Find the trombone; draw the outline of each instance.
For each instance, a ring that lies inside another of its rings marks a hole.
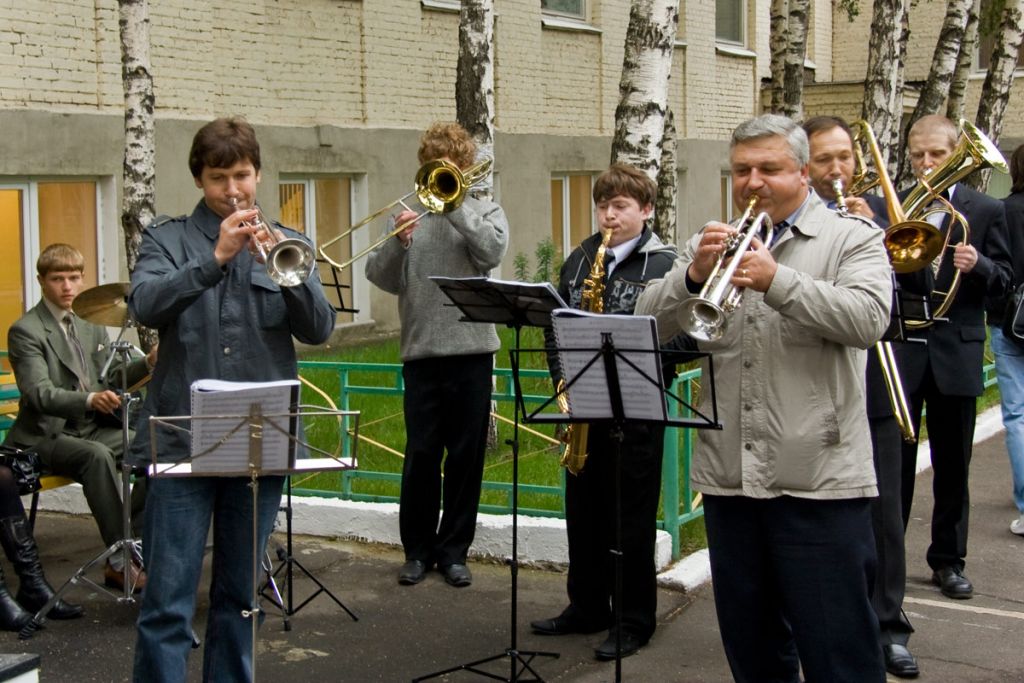
[[[427,162],[420,167],[415,177],[414,190],[376,211],[338,235],[321,244],[318,249],[319,256],[338,270],[342,270],[404,230],[428,213],[447,213],[456,209],[462,204],[469,189],[483,181],[491,171],[493,159],[485,158],[463,171],[452,162],[442,159]],[[403,222],[371,245],[345,261],[339,262],[328,255],[326,250],[358,229],[399,205],[408,210],[415,211],[404,202],[415,195],[425,210],[417,214],[415,218]]]
[[[885,340],[876,342],[875,349],[888,396],[897,425],[905,442],[912,443],[916,441],[916,433],[912,420],[909,405],[906,398],[891,342]],[[841,180],[837,179],[833,181],[833,188],[836,194],[837,211],[844,215],[848,214]],[[885,173],[884,168],[878,165],[880,178]],[[851,188],[858,185],[856,173]]]

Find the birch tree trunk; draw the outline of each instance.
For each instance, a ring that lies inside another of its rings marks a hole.
[[[155,193],[155,137],[153,84],[151,75],[148,0],[118,0],[122,65],[122,73],[125,107],[125,151],[123,165],[123,194],[121,222],[124,235],[128,270],[134,271],[143,229],[154,219]]]
[[[1022,39],[1022,13],[1024,13],[1024,0],[1005,0],[998,31],[995,37],[990,63],[982,89],[975,125],[995,143],[999,141],[1003,118],[1008,102]],[[991,169],[986,169],[967,178],[968,182],[983,192],[987,187]]]
[[[965,29],[963,43],[961,44],[957,61],[950,86],[946,107],[946,117],[954,121],[958,120],[963,117],[965,106],[965,95],[974,55],[977,46],[979,19],[978,14],[973,5],[969,8]]]
[[[494,158],[494,50],[493,43],[495,14],[492,0],[462,0],[460,13],[459,34],[459,51],[456,84],[456,101],[457,121],[473,136],[478,148],[478,157]],[[486,179],[474,187],[473,194],[489,200],[493,198],[493,177],[489,174]]]
[[[782,114],[784,104],[784,87],[786,50],[788,42],[788,0],[771,0],[770,9],[770,28],[769,39],[771,84],[770,113]]]
[[[900,130],[900,115],[902,111],[905,50],[907,35],[904,30],[907,11],[907,0],[874,0],[868,51],[868,61],[861,117],[867,122],[876,136],[882,157],[887,161],[887,172],[891,178],[894,174],[898,157]]]
[[[679,0],[632,0],[625,42],[623,66],[620,82],[620,98],[615,114],[615,128],[610,161],[629,163],[644,171],[657,183],[662,154],[662,143],[665,131],[669,79],[671,74],[674,42],[677,33]]]
[[[125,108],[124,118],[125,144],[123,163],[123,194],[121,212],[121,224],[125,246],[126,262],[129,273],[134,271],[144,228],[152,222],[155,216],[155,128],[154,111],[155,101],[151,69],[148,0],[118,0],[123,85]],[[137,330],[141,347],[148,352],[159,341],[156,330],[140,327]]]
[[[803,120],[802,100],[804,85],[804,65],[806,53],[807,34],[810,0],[788,0],[787,35],[784,64],[783,91],[783,103],[782,114],[796,121]]]
[[[673,110],[669,107],[666,113],[659,172],[657,180],[658,190],[655,205],[653,231],[666,243],[677,243],[677,150],[677,132],[675,127]]]

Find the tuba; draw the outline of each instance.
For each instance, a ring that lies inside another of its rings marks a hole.
[[[948,201],[941,196],[943,192],[976,170],[991,168],[1002,173],[1008,173],[1008,167],[1002,154],[983,132],[965,119],[960,119],[961,136],[957,144],[947,159],[918,182],[903,201],[902,209],[908,217],[923,220],[935,213],[949,214],[950,218],[942,251],[933,265],[937,278],[941,268],[943,255],[947,249],[955,247],[950,238],[955,234],[954,224],[960,223],[963,233],[962,243],[968,243],[970,236],[969,224],[963,215],[956,211]],[[959,269],[953,268],[949,282],[937,283],[930,295],[935,305],[931,320],[907,321],[907,329],[921,329],[934,323],[935,319],[942,318],[952,305],[959,286],[961,275]],[[936,208],[931,205],[936,201],[944,205]]]
[[[681,304],[679,316],[682,321],[681,326],[685,332],[698,341],[711,341],[719,339],[726,329],[729,314],[741,304],[743,289],[731,285],[731,280],[740,262],[740,256],[748,250],[754,237],[759,235],[763,226],[767,232],[764,241],[765,248],[770,247],[774,234],[770,217],[764,212],[753,215],[759,197],[753,194],[737,226],[739,232],[731,237],[698,296],[688,299]],[[731,262],[726,266],[725,261],[731,257]]]
[[[581,300],[581,310],[596,313],[603,313],[603,300],[605,284],[605,272],[604,259],[612,234],[611,230],[602,231],[602,240],[596,252],[590,273],[583,281]],[[588,454],[588,423],[575,423],[568,426],[562,439],[566,444],[559,464],[575,475],[582,471]],[[556,389],[558,407],[563,412],[568,413],[569,409],[564,380],[561,379]]]
[[[915,218],[900,204],[895,189],[886,172],[886,166],[873,131],[864,119],[851,123],[856,164],[848,194],[858,197],[878,185],[886,202],[890,225],[885,231],[884,242],[893,270],[897,273],[908,273],[917,271],[932,263],[934,259],[942,253],[945,247],[945,240],[941,232],[931,224],[919,217]],[[864,158],[863,147],[871,154],[876,174],[873,179],[869,176]]]

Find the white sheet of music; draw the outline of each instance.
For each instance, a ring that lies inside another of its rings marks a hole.
[[[230,472],[247,473],[250,456],[250,430],[248,417],[220,418],[216,416],[248,416],[253,405],[258,404],[264,417],[261,440],[262,448],[261,469],[272,470],[287,469],[293,460],[294,443],[289,437],[289,430],[293,433],[296,419],[286,416],[296,410],[299,397],[299,380],[285,380],[266,382],[235,382],[208,379],[195,381],[191,387],[192,472]]]
[[[610,333],[613,346],[617,353],[616,367],[625,418],[637,420],[663,420],[668,418],[659,356],[655,351],[659,349],[655,318],[642,316],[591,313],[572,309],[556,309],[551,316],[564,378],[567,384],[577,378],[567,390],[570,412],[575,419],[607,419],[613,416],[604,361],[599,357],[590,367],[585,368],[601,348],[605,333]]]

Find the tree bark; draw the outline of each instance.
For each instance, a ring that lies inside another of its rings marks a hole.
[[[136,264],[143,231],[155,218],[155,125],[154,112],[155,100],[151,70],[148,0],[118,0],[123,85],[125,108],[124,116],[125,146],[123,161],[123,194],[121,212],[121,220],[128,272],[133,272]],[[141,347],[148,352],[159,340],[156,330],[140,327],[137,330]]]
[[[666,243],[677,244],[677,132],[675,127],[673,110],[668,108],[665,119],[665,127],[662,144],[660,166],[657,180],[658,192],[656,199],[654,215],[654,232]]]
[[[782,113],[797,122],[803,119],[802,101],[804,85],[804,65],[806,54],[807,30],[810,4],[810,0],[789,0],[787,23],[787,38],[785,51],[783,85],[783,104]]]
[[[769,37],[770,59],[771,87],[770,112],[782,115],[784,103],[786,51],[788,42],[788,0],[771,0],[770,9],[770,30]]]
[[[882,157],[887,161],[887,172],[891,178],[895,171],[899,148],[900,116],[903,106],[903,81],[905,48],[907,36],[904,30],[907,11],[907,0],[874,0],[868,51],[868,61],[861,115],[871,128],[877,139]]]
[[[999,141],[1003,118],[1008,103],[1010,90],[1014,80],[1014,74],[1022,41],[1022,13],[1024,13],[1024,0],[1006,0],[1002,11],[998,33],[996,34],[989,66],[982,89],[975,125],[995,143]],[[967,180],[979,190],[985,191],[992,170],[987,169],[971,175]]]
[[[457,120],[470,134],[478,146],[478,158],[494,158],[494,47],[493,43],[495,18],[493,0],[463,0],[461,4],[459,30],[459,51],[455,92]],[[473,194],[488,199],[493,199],[493,175],[489,175],[474,187]]]
[[[956,121],[963,117],[965,106],[965,95],[974,55],[977,45],[979,17],[973,5],[969,9],[963,38],[950,87],[946,107],[946,117],[952,120]]]
[[[662,153],[662,143],[668,106],[668,86],[671,73],[674,45],[678,24],[678,0],[633,0],[626,34],[622,73],[620,81],[620,99],[615,114],[615,128],[610,161],[628,163],[644,171],[657,182]]]

